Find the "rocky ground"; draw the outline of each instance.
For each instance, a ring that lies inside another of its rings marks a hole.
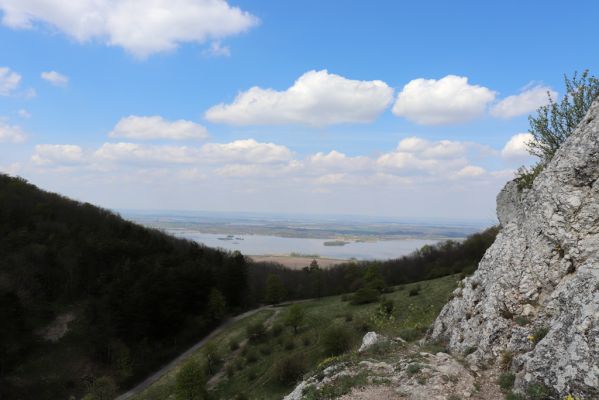
[[[371,332],[364,337],[361,349],[356,353],[333,359],[320,366],[314,375],[299,384],[284,400],[332,398],[345,399],[409,399],[418,400],[475,399],[482,400],[501,399],[503,395],[497,383],[500,372],[498,368],[481,368],[470,364],[462,358],[456,358],[446,353],[438,346],[410,344],[399,338],[389,339]]]

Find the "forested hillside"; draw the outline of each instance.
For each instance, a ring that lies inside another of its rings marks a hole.
[[[108,211],[40,190],[21,179],[0,175],[0,356],[0,398],[54,399],[84,392],[100,376],[107,375],[116,385],[126,386],[175,354],[186,345],[211,330],[227,312],[242,307],[247,293],[247,266],[243,256],[228,254],[133,224]],[[69,332],[55,344],[49,340],[60,326],[51,326],[57,317],[73,321],[68,324]]]

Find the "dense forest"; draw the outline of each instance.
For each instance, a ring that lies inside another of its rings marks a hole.
[[[21,179],[0,175],[0,345],[0,398],[51,399],[82,395],[100,378],[124,390],[210,331],[229,315],[267,303],[353,292],[384,291],[387,286],[429,279],[459,272],[471,273],[497,233],[495,227],[461,242],[447,241],[434,246],[426,246],[409,256],[389,261],[348,263],[325,269],[319,268],[316,260],[302,270],[290,270],[274,264],[252,263],[241,254],[221,251],[134,224],[109,211],[41,190]]]

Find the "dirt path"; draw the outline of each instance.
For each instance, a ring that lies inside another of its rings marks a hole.
[[[276,308],[272,306],[266,306],[252,310],[229,319],[222,324],[205,337],[172,361],[164,366],[133,388],[117,397],[116,400],[124,400],[140,393],[172,369],[188,358],[210,340],[222,332],[226,328],[235,323],[245,318],[264,310],[273,309],[277,311]],[[274,313],[276,316],[277,312]]]

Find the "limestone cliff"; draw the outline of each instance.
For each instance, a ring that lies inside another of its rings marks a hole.
[[[519,190],[515,182],[509,182],[497,197],[497,212],[501,227],[501,232],[482,260],[476,273],[463,281],[439,316],[427,339],[446,341],[450,350],[458,354],[477,349],[466,358],[470,362],[489,365],[512,359],[510,368],[516,375],[516,388],[524,391],[529,385],[542,384],[552,390],[552,397],[561,398],[569,394],[588,399],[599,399],[599,101],[596,101],[576,130],[561,147],[553,159],[535,180],[531,189]]]

